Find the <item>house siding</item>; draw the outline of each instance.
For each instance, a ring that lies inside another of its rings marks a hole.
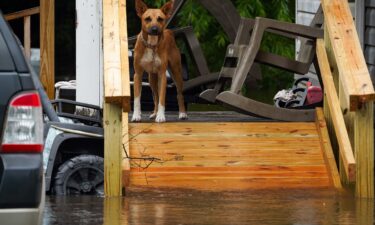
[[[297,24],[310,25],[313,18],[314,18],[315,14],[318,9],[320,5],[320,0],[297,0],[296,3],[296,22]],[[314,84],[314,85],[318,85],[318,81],[315,70],[314,66],[312,65],[308,74],[306,74]],[[299,51],[300,47],[300,42],[296,40],[296,55],[298,56]],[[297,79],[301,77],[300,75],[295,75],[295,79]]]
[[[296,24],[310,25],[311,22],[315,15],[315,14],[319,7],[321,2],[320,0],[297,0],[296,3]],[[307,75],[309,77],[313,79],[313,82],[317,79],[316,74],[314,67],[315,66],[311,66],[310,71]],[[374,11],[369,13],[375,17],[375,0],[366,0],[367,2],[371,2]],[[355,15],[355,4],[352,2],[348,3],[350,4],[351,10],[353,15]],[[370,50],[369,51],[368,55],[373,55],[372,59],[375,59],[375,48]],[[296,54],[298,55],[299,50],[300,46],[298,40],[296,43]],[[372,20],[374,24],[373,29],[374,27],[374,30],[370,31],[368,31],[375,35],[375,23],[375,19],[373,20]],[[372,62],[374,62],[372,67],[371,67],[375,75],[375,61]],[[371,36],[373,37],[371,41],[374,42],[374,48],[375,46],[375,36]],[[297,74],[295,78],[300,78]],[[365,1],[363,0],[357,0],[360,1]]]
[[[364,45],[364,53],[367,65],[368,65],[369,70],[372,81],[375,83],[375,0],[366,0],[365,3],[365,11],[364,15],[365,17],[364,22],[365,20],[364,26],[365,30],[364,39],[363,47]]]

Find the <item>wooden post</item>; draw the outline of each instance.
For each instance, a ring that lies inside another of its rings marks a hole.
[[[129,127],[128,114],[127,112],[123,112],[122,115],[122,145],[123,149],[122,154],[122,183],[124,188],[127,189],[125,188],[129,185],[130,179],[129,181],[130,171],[130,162],[128,157],[126,156],[130,156],[129,145]]]
[[[121,65],[122,83],[122,91],[123,99],[122,103],[123,111],[125,112],[129,112],[130,110],[130,95],[131,97],[130,88],[129,68],[129,64],[128,51],[129,51],[128,44],[127,23],[126,6],[126,0],[119,0],[119,10],[120,42]]]
[[[26,16],[25,18],[24,16],[24,53],[27,59],[30,59],[31,53],[31,18],[30,16]]]
[[[373,102],[369,102],[362,105],[360,110],[355,113],[353,122],[354,126],[354,145],[356,161],[358,168],[356,184],[356,196],[363,197],[374,198],[374,130],[373,126],[374,122],[373,116],[374,112]]]
[[[357,199],[355,203],[355,210],[356,214],[355,216],[356,220],[356,224],[374,224],[374,202],[373,200],[369,200]],[[354,204],[351,202],[350,200],[350,204]],[[339,207],[342,208],[344,207]]]
[[[55,19],[55,0],[40,0],[40,52],[41,56],[40,67],[40,79],[46,91],[49,98],[54,100],[55,71],[55,59],[54,55],[55,35],[55,25],[54,27]]]
[[[122,110],[120,106],[121,105],[106,103],[104,105],[104,149],[105,147],[104,156],[104,180],[105,178],[104,187],[105,195],[109,197],[114,196],[122,196]]]
[[[126,177],[122,176],[122,171],[125,170],[124,176],[130,167],[125,151],[128,152],[128,115],[130,95],[130,91],[128,53],[126,19],[126,0],[115,1],[111,0],[103,0],[103,38],[104,70],[104,91],[105,105],[104,110],[105,154],[105,192],[106,196],[120,196],[122,193],[122,184],[126,185]]]
[[[129,128],[128,113],[126,113],[130,111],[130,95],[131,97],[130,88],[129,70],[128,49],[127,21],[126,18],[126,0],[120,0],[119,14],[120,20],[120,31],[121,59],[122,87],[122,91],[123,96],[122,107],[123,111],[122,118],[122,138],[123,148],[122,155],[123,153],[122,169],[123,173],[122,178],[123,187],[127,187],[129,183],[130,168],[130,164],[128,156],[130,155],[129,148],[129,134],[128,136]]]
[[[122,200],[121,198],[105,198],[104,201],[104,210],[103,221],[103,225],[116,225],[127,224],[127,221],[123,221],[122,218],[123,213]],[[127,214],[127,213],[128,212],[124,213]]]

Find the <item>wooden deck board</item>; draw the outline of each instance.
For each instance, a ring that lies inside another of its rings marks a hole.
[[[259,189],[268,188],[311,188],[332,187],[332,182],[324,160],[317,130],[315,123],[249,122],[217,122],[195,123],[189,122],[177,123],[160,124],[150,123],[134,123],[129,126],[130,147],[131,167],[129,181],[129,187],[153,188],[176,188],[206,190],[213,191]]]

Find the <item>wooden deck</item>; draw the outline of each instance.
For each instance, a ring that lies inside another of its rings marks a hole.
[[[229,191],[255,189],[284,188],[322,188],[334,186],[329,170],[326,164],[319,137],[318,129],[315,123],[250,122],[202,122],[198,123],[190,122],[179,123],[172,122],[163,124],[147,123],[130,123],[130,158],[131,168],[127,183],[129,188],[148,188],[152,189],[165,188],[188,189],[218,191]]]

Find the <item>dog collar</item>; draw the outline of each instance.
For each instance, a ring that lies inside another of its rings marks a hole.
[[[143,44],[146,48],[151,48],[149,49],[155,50],[157,47],[157,45],[152,45],[147,42],[144,38],[142,32],[140,36],[141,38],[141,40]],[[158,42],[160,41],[159,39]]]

